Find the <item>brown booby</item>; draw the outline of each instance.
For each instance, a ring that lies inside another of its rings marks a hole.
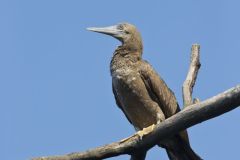
[[[100,28],[90,27],[88,30],[109,35],[119,40],[122,44],[115,51],[111,61],[110,67],[112,79],[112,88],[118,107],[122,110],[129,121],[138,131],[155,124],[160,123],[166,119],[180,111],[180,109],[174,94],[167,86],[163,80],[148,62],[142,59],[142,54],[143,48],[141,36],[134,25],[127,23],[123,23],[108,27]],[[191,148],[189,143],[187,131],[183,131],[157,144],[166,149],[168,156],[171,160],[199,160],[201,159]]]

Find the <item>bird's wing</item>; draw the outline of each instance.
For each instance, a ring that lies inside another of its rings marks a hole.
[[[168,88],[166,84],[152,67],[147,61],[141,61],[140,73],[141,77],[144,82],[147,89],[151,98],[156,102],[157,102],[159,106],[163,112],[166,118],[168,118],[180,111],[180,108],[178,104],[175,96],[173,92]],[[187,143],[188,145],[189,143],[188,135],[186,130],[179,132],[179,134]]]
[[[118,97],[118,95],[112,83],[112,88],[114,95],[117,106],[119,107],[127,118],[130,123],[132,124],[132,123],[127,115],[124,110],[122,106],[121,105],[120,101]]]
[[[142,79],[143,80],[151,98],[158,103],[159,106],[162,110],[166,118],[167,118],[177,113],[180,109],[175,96],[173,92],[168,88],[166,84],[152,67],[147,61],[141,61],[141,66],[139,71]]]

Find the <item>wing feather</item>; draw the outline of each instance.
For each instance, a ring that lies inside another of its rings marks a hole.
[[[140,73],[142,78],[149,93],[149,94],[153,100],[157,102],[159,106],[162,110],[166,118],[167,118],[175,114],[180,111],[180,109],[175,96],[174,94],[168,87],[164,81],[157,73],[147,61],[142,61],[142,64],[140,69]]]
[[[157,102],[159,106],[163,112],[166,118],[168,118],[180,111],[180,108],[178,104],[175,96],[173,92],[168,87],[164,81],[157,73],[150,64],[146,61],[142,61],[140,69],[140,74],[143,80],[151,98],[156,102]],[[184,130],[178,133],[189,145],[188,135],[186,130]]]

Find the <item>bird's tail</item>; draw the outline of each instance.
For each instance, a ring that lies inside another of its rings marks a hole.
[[[166,142],[159,144],[160,146],[165,148],[167,152],[168,156],[170,160],[202,160],[201,157],[196,154],[192,149],[189,143],[184,140],[178,135],[177,135],[172,138],[167,140],[166,141]]]

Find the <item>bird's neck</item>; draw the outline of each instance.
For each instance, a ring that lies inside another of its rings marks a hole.
[[[136,49],[130,48],[124,45],[120,45],[122,46],[118,46],[114,53],[114,57],[117,56],[117,57],[119,56],[127,58],[133,58],[139,60],[142,58],[142,49]]]
[[[119,46],[115,51],[110,63],[110,67],[111,75],[118,69],[126,68],[134,66],[140,61],[141,61],[141,52],[131,51],[122,46]]]

